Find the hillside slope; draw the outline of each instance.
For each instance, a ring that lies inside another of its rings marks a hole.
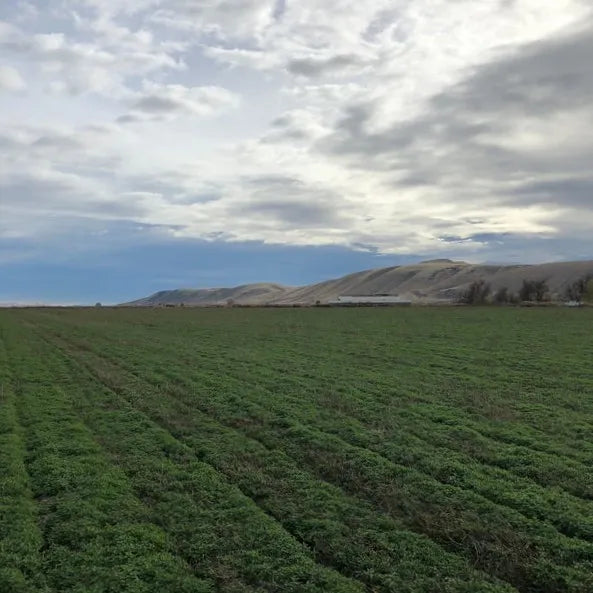
[[[151,306],[167,304],[204,305],[226,304],[230,299],[237,304],[274,304],[278,305],[326,303],[336,299],[341,295],[397,295],[415,302],[453,301],[472,281],[482,279],[489,283],[494,291],[504,286],[516,293],[524,280],[546,280],[553,296],[562,296],[568,284],[587,274],[593,275],[593,261],[566,262],[535,265],[513,265],[509,266],[473,264],[448,260],[433,260],[410,265],[367,270],[323,282],[296,288],[287,287],[276,284],[253,284],[230,288],[162,291],[151,296],[126,304],[134,306]]]
[[[148,297],[124,304],[131,306],[154,306],[170,304],[175,305],[201,306],[226,304],[231,301],[236,304],[259,304],[280,298],[291,289],[278,284],[268,283],[257,283],[228,288],[182,289],[160,291]]]

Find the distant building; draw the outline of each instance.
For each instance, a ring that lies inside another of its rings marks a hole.
[[[331,301],[329,304],[333,306],[393,306],[397,305],[402,306],[411,305],[411,301],[396,295],[342,295],[335,301]]]
[[[579,301],[571,300],[573,301],[568,301],[563,304],[568,307],[581,307],[582,305],[583,304]]]

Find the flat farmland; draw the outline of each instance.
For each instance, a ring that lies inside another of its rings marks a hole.
[[[511,593],[591,593],[593,589],[593,310],[494,308],[345,309],[30,309],[0,310],[0,593],[332,593]]]

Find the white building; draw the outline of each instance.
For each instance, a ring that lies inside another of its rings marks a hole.
[[[395,295],[340,295],[336,301],[330,302],[330,305],[339,306],[355,305],[368,306],[376,305],[380,306],[399,305],[411,305],[411,301]]]
[[[583,304],[579,301],[574,301],[574,300],[572,301],[568,301],[563,304],[568,307],[581,307],[582,305]]]

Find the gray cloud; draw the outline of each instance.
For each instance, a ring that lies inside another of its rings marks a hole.
[[[14,166],[0,177],[23,171],[27,174],[39,170],[53,171],[57,174],[64,173],[95,175],[101,176],[107,172],[112,176],[121,161],[120,157],[106,145],[118,133],[118,129],[95,125],[82,127],[75,132],[45,128],[23,126],[7,128],[4,134],[0,135],[0,157],[14,162]]]
[[[152,83],[145,83],[145,87],[133,104],[131,113],[121,116],[117,119],[118,123],[132,123],[141,121],[164,118],[181,114],[187,114],[201,116],[211,116],[236,107],[239,103],[239,97],[226,89],[214,86],[187,87],[180,85],[163,85]]]
[[[316,116],[308,111],[300,110],[295,110],[286,112],[272,121],[270,126],[270,130],[266,135],[262,137],[261,141],[265,143],[286,142],[309,142],[322,135],[325,131],[321,124],[318,122]]]
[[[196,175],[186,171],[164,170],[155,174],[135,175],[129,175],[122,178],[121,185],[129,192],[143,192],[162,196],[166,203],[178,205],[204,204],[218,201],[224,197],[224,188],[214,183],[203,181]]]
[[[531,182],[520,185],[517,189],[513,190],[511,198],[512,202],[515,203],[523,201],[528,202],[547,202],[562,206],[567,204],[591,211],[593,212],[593,177],[579,179],[571,178]]]
[[[139,217],[144,211],[142,205],[134,200],[121,200],[114,196],[104,195],[98,187],[88,184],[81,178],[71,174],[42,171],[32,171],[28,173],[20,173],[0,180],[0,189],[2,193],[3,208],[19,211],[26,210],[34,217],[60,216],[64,214],[93,217],[105,217],[111,219]]]
[[[184,108],[179,102],[167,97],[162,97],[151,95],[142,98],[134,104],[134,109],[150,113],[165,113],[178,110]]]
[[[287,70],[293,74],[312,78],[321,76],[341,74],[356,69],[360,70],[367,64],[360,56],[353,54],[339,54],[334,56],[323,58],[312,57],[310,58],[299,58],[288,61],[287,66]]]
[[[140,122],[145,121],[145,118],[139,116],[131,113],[117,117],[115,121],[119,124],[126,125],[124,124],[136,123]]]
[[[260,215],[273,219],[292,229],[297,228],[313,228],[330,226],[336,223],[340,218],[331,205],[327,204],[306,203],[297,199],[279,199],[270,201],[261,201],[256,203],[243,206],[240,210],[244,213],[248,213]]]
[[[433,99],[433,108],[456,111],[463,108],[474,114],[505,116],[513,114],[545,115],[555,111],[590,105],[593,92],[593,28],[572,35],[533,43],[518,53],[480,68],[469,78],[457,86]]]
[[[511,233],[477,233],[465,236],[451,235],[443,235],[439,236],[439,239],[447,243],[465,243],[469,242],[476,243],[488,244],[490,243],[503,244],[506,239],[511,236]]]
[[[320,228],[338,224],[342,218],[342,214],[339,208],[339,199],[337,195],[330,191],[310,186],[298,179],[279,175],[280,176],[262,176],[252,177],[244,180],[249,189],[250,201],[239,207],[240,212],[247,215],[256,215],[273,220],[280,224],[282,228]]]
[[[30,144],[31,149],[39,149],[53,151],[53,150],[68,151],[79,151],[87,149],[85,143],[75,137],[56,134],[51,135],[43,135]]]
[[[480,260],[495,263],[512,263],[568,261],[591,259],[591,243],[589,238],[573,237],[569,235],[555,236],[535,236],[531,234],[509,233],[498,234],[478,234],[459,237],[459,241],[449,242],[443,241],[444,250],[451,259],[465,259],[467,255],[467,244],[473,244],[473,257]],[[423,254],[427,258],[439,255],[439,252]]]
[[[377,111],[377,105],[371,101],[349,105],[332,132],[317,142],[318,150],[347,160],[353,166],[384,171],[394,188],[431,186],[460,203],[472,201],[487,205],[524,205],[553,203],[572,208],[589,208],[593,198],[589,172],[593,156],[593,138],[583,137],[582,128],[593,123],[593,28],[560,38],[531,44],[516,52],[478,68],[460,83],[433,97],[424,113],[410,121],[396,123],[380,131],[371,131],[371,122]],[[554,117],[564,117],[559,130],[570,137],[563,143],[546,133]],[[527,146],[521,146],[526,124],[530,126]],[[533,177],[544,178],[535,183]]]
[[[119,156],[100,144],[104,140],[109,141],[116,130],[107,126],[94,125],[82,127],[77,132],[27,126],[9,127],[0,139],[0,160],[11,165],[0,169],[0,190],[3,214],[0,228],[1,232],[11,232],[11,225],[7,220],[20,218],[23,222],[18,231],[24,235],[36,235],[42,228],[59,226],[59,220],[65,217],[78,217],[82,219],[123,220],[137,219],[146,213],[146,206],[139,199],[120,199],[114,186],[118,174]]]

